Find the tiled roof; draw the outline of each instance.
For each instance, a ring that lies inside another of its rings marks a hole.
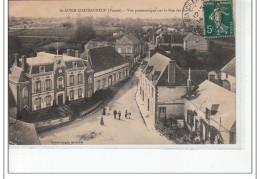
[[[122,37],[123,39],[125,37],[126,38],[134,44],[139,44],[140,42],[141,41],[132,34],[127,34]],[[119,41],[120,41],[120,40],[119,39]]]
[[[236,75],[236,58],[234,58],[220,70],[222,71],[220,72],[223,72],[235,77]]]
[[[101,71],[118,66],[124,64],[128,63],[128,60],[126,59],[117,52],[115,51],[113,47],[109,46],[105,47],[103,47],[91,49],[89,51],[85,51],[81,56],[82,59],[88,60],[88,53],[90,56],[91,63],[93,67],[93,69],[96,73],[97,72]]]
[[[211,82],[212,81],[205,80],[204,82],[199,85],[199,87],[194,94],[194,96],[190,97],[188,100],[200,110],[205,112],[205,108],[211,109],[212,105],[215,104],[219,104],[218,108],[217,109],[217,113],[213,116],[212,117],[217,120],[221,118],[221,122],[222,126],[228,130],[233,130],[234,128],[234,124],[236,120],[236,102],[235,97],[236,99],[235,93],[232,92]]]

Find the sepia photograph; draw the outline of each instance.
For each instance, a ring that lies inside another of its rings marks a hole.
[[[237,144],[236,99],[236,35],[235,0],[208,1],[204,0],[167,0],[161,1],[151,0],[141,3],[137,0],[126,0],[122,1],[106,0],[68,1],[43,1],[9,0],[8,5],[8,145],[135,145],[139,146],[144,145],[198,145]]]

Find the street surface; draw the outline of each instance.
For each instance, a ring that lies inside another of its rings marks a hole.
[[[100,121],[102,113],[102,109],[81,119],[79,119],[66,126],[50,131],[38,135],[41,144],[173,144],[173,142],[162,136],[155,130],[151,130],[147,128],[143,120],[138,107],[135,99],[135,95],[137,91],[138,77],[138,70],[129,81],[122,87],[108,104],[107,106],[111,109],[108,115],[104,116],[104,126],[100,126]],[[113,112],[114,109],[121,112],[121,120],[117,119],[114,119]],[[125,110],[131,113],[131,119],[125,119]]]

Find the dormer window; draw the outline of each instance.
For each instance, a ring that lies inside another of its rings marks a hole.
[[[218,112],[219,104],[212,104],[211,109],[211,115],[214,115]]]
[[[45,66],[40,66],[39,69],[40,73],[44,73],[45,71]]]
[[[76,68],[77,66],[77,62],[73,62],[73,68]]]
[[[57,60],[56,62],[59,66],[61,64],[61,60]]]

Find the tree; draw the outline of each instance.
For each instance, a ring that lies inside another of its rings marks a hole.
[[[74,38],[74,41],[79,42],[84,41],[88,41],[95,38],[96,36],[95,32],[92,26],[80,25],[75,32],[74,36],[73,40]]]

